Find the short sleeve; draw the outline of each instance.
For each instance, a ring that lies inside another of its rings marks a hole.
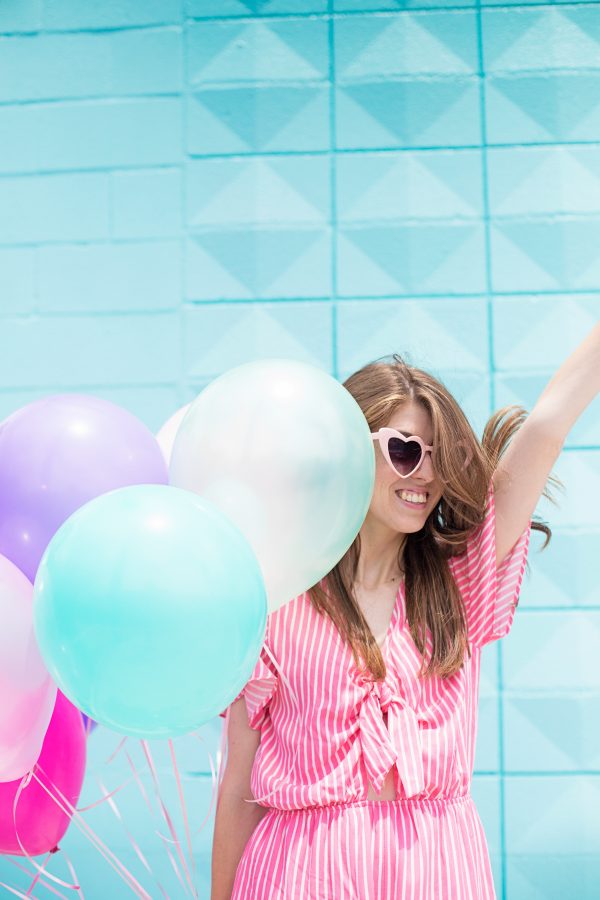
[[[531,532],[531,521],[500,565],[496,568],[495,506],[493,483],[488,488],[484,521],[468,536],[466,551],[448,561],[462,595],[466,609],[469,640],[474,646],[481,647],[504,636],[510,631],[514,618],[526,564]]]
[[[273,664],[263,646],[261,652],[250,677],[243,689],[235,698],[230,705],[236,702],[240,697],[245,696],[250,728],[260,731],[264,723],[271,699],[277,688],[278,680]],[[218,715],[225,718],[228,707]]]

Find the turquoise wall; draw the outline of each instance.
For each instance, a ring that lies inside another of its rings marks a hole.
[[[507,403],[532,405],[549,376],[600,316],[600,4],[343,0],[0,0],[0,417],[47,393],[76,389],[111,399],[138,414],[154,430],[220,372],[245,361],[273,354],[306,360],[341,378],[372,358],[397,350],[447,381],[479,432],[491,410]],[[556,508],[543,500],[538,509],[556,531],[549,549],[539,555],[539,537],[532,539],[531,567],[511,635],[485,649],[474,794],[488,836],[498,896],[510,900],[586,900],[599,895],[600,873],[600,597],[597,560],[600,531],[600,408],[597,401],[573,428],[555,471],[567,487]],[[171,896],[186,896],[166,853],[166,823],[151,818],[135,782],[115,796],[118,811]],[[207,750],[216,754],[220,720],[205,725],[200,737],[176,741],[195,832],[209,812],[210,782]],[[74,826],[64,841],[88,899],[133,895]],[[90,737],[90,762],[82,806],[102,796],[97,778],[115,788],[132,774],[123,751],[107,764],[117,737],[101,728]],[[106,804],[83,814],[105,842],[158,897],[114,811]],[[198,886],[208,895],[211,816],[195,838]],[[165,748],[157,745],[162,788],[183,836],[173,773]],[[0,881],[28,887],[31,878],[0,858]],[[68,876],[59,853],[49,869]]]

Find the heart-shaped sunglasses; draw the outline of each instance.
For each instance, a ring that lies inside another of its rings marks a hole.
[[[407,478],[418,470],[424,460],[426,452],[433,452],[433,446],[427,445],[416,435],[405,436],[400,432],[390,427],[384,427],[371,434],[372,440],[378,440],[382,453],[388,464],[393,470],[395,474],[403,478]]]

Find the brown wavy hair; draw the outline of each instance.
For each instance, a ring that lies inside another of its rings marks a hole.
[[[403,558],[407,620],[413,640],[423,658],[420,676],[451,677],[462,667],[466,652],[470,656],[464,602],[446,560],[465,551],[467,536],[484,520],[487,491],[498,462],[513,436],[529,413],[517,405],[503,407],[488,419],[480,442],[460,406],[445,386],[428,372],[407,363],[399,354],[393,354],[391,363],[378,360],[367,364],[343,382],[362,410],[372,432],[384,427],[398,408],[411,401],[421,404],[431,417],[433,432],[432,462],[443,489],[442,497],[420,531],[407,534]],[[377,681],[385,678],[386,668],[382,653],[352,592],[360,554],[360,533],[343,557],[325,577],[307,591],[311,602],[318,612],[328,616],[351,647],[356,665]],[[542,521],[532,520],[532,528],[545,533],[544,550],[551,538],[551,528]],[[431,631],[432,649],[426,668],[425,663],[427,627]],[[551,474],[548,480],[560,488],[563,484]],[[547,487],[543,493],[551,502],[555,502]]]

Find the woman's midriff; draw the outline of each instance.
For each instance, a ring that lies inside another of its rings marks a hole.
[[[394,769],[392,768],[387,774],[382,786],[380,793],[377,795],[372,785],[368,782],[368,787],[367,800],[381,801],[388,800],[396,800],[396,794],[394,778]],[[383,716],[384,723],[387,729],[388,724],[387,715],[387,711]]]
[[[386,800],[392,800],[396,799],[396,793],[394,781],[394,771],[392,768],[388,773],[383,783],[381,791],[379,794],[375,793],[374,789],[369,782],[368,786],[367,800],[381,801]]]

